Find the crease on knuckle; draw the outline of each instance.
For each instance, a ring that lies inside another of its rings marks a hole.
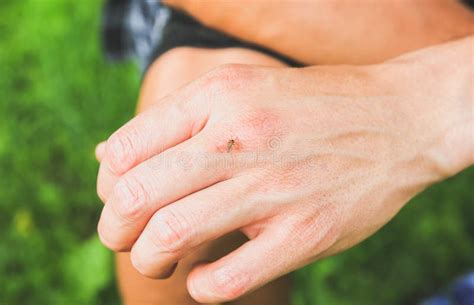
[[[180,215],[176,212],[169,210],[160,212],[154,217],[150,232],[151,236],[150,237],[153,242],[160,252],[177,253],[185,248],[191,238],[193,238],[193,230],[188,219]]]
[[[218,94],[226,93],[231,92],[235,92],[251,84],[254,79],[256,74],[254,73],[252,68],[246,65],[238,64],[224,64],[212,70],[203,76],[200,81],[199,85],[211,92]]]
[[[233,300],[241,296],[248,290],[249,278],[246,274],[241,273],[239,274],[235,274],[229,270],[223,268],[215,271],[211,274],[210,282],[213,287],[213,289],[219,296],[223,298],[227,301]]]
[[[110,166],[112,171],[117,174],[121,174],[125,171],[132,167],[137,160],[138,150],[138,145],[140,136],[136,128],[131,125],[127,125],[120,129],[111,136],[107,142],[106,147],[106,155]]]
[[[128,222],[134,222],[142,216],[146,206],[148,196],[145,187],[142,182],[138,179],[131,177],[127,177],[121,179],[114,188],[114,196],[116,200],[114,200],[113,205],[114,208],[119,217]]]
[[[339,221],[332,219],[326,215],[320,215],[315,218],[311,217],[307,217],[290,225],[288,232],[289,232],[288,237],[290,240],[295,241],[299,244],[305,244],[309,246],[311,252],[317,256],[320,253],[325,251],[334,245],[340,237],[340,226]]]

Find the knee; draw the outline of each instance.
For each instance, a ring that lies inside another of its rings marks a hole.
[[[285,66],[282,62],[270,56],[254,50],[242,48],[227,48],[215,49],[191,47],[177,47],[166,52],[157,59],[150,69],[167,70],[176,71],[178,74],[185,75],[191,74],[194,78],[218,66],[228,64],[248,64],[274,66]]]
[[[144,81],[142,85],[139,111],[155,102],[160,98],[172,92],[178,88],[211,70],[219,66],[227,64],[248,64],[281,67],[285,65],[276,59],[262,53],[252,50],[240,48],[213,49],[190,47],[177,47],[166,52],[154,61],[146,73]]]
[[[141,112],[156,102],[161,98],[172,92],[198,76],[199,72],[196,62],[198,54],[198,49],[187,47],[180,47],[169,50],[154,61],[147,71],[144,78],[140,92],[140,97],[138,107],[138,112]]]
[[[205,58],[206,50],[198,48],[188,47],[177,47],[166,52],[156,59],[150,67],[147,74],[152,74],[156,73],[159,75],[166,75],[168,79],[169,77],[176,78],[180,80],[184,78],[190,78],[194,77],[196,73],[200,72],[204,63],[198,60]]]

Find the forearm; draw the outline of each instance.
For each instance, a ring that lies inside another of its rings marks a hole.
[[[273,1],[255,1],[242,3],[234,1],[209,1],[167,0],[166,2],[186,11],[208,26],[213,27],[240,38],[260,44],[307,64],[363,64],[380,62],[409,51],[467,36],[473,31],[473,13],[454,0],[416,1],[370,1],[356,2],[340,0],[334,1]]]

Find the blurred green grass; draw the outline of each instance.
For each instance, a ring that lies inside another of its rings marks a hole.
[[[119,304],[114,278],[113,257],[97,240],[95,230],[101,206],[95,192],[96,163],[93,152],[95,145],[132,116],[139,83],[139,74],[133,63],[110,65],[105,62],[100,52],[99,33],[101,0],[0,0],[0,305],[65,304],[99,305]],[[470,168],[456,177],[433,187],[415,199],[388,225],[373,237],[346,253],[314,264],[296,272],[295,304],[351,305],[392,304],[412,304],[444,287],[455,277],[474,268],[474,169]]]

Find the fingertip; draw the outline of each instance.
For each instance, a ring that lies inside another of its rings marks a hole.
[[[204,288],[205,286],[202,280],[202,276],[200,276],[201,271],[205,264],[200,263],[202,264],[199,264],[195,265],[189,274],[186,281],[187,288],[189,293],[194,300],[201,303],[207,302],[208,300],[205,295],[203,296],[201,292],[203,291],[205,292]]]
[[[98,162],[101,162],[103,158],[105,153],[106,143],[107,142],[103,141],[96,146],[95,151],[95,156]]]
[[[97,185],[96,187],[98,196],[103,203],[105,203],[109,196],[113,188],[117,182],[119,178],[119,177],[115,176],[109,171],[108,166],[103,163],[105,162],[101,162],[99,167],[99,171],[97,181]]]
[[[115,212],[109,203],[106,203],[103,208],[101,215],[98,222],[97,229],[98,235],[101,242],[104,246],[115,252],[130,252],[133,244],[133,237],[126,235],[120,230],[120,226],[117,222]]]
[[[249,279],[243,276],[228,266],[223,266],[217,267],[214,262],[210,264],[203,264],[196,267],[191,271],[187,279],[187,288],[192,298],[201,303],[229,302],[234,300],[245,294],[249,289],[251,283],[250,283]]]

